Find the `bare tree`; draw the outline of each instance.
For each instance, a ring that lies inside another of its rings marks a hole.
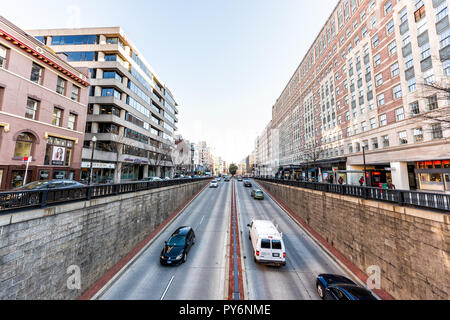
[[[307,143],[303,151],[303,155],[304,159],[307,164],[308,169],[312,168],[316,170],[317,172],[317,162],[320,158],[323,152],[323,148],[321,142],[318,138],[314,138],[311,142]],[[317,173],[316,171],[316,175],[317,177]]]
[[[171,146],[164,143],[161,143],[161,147],[160,148],[159,147],[157,152],[149,152],[148,157],[148,158],[150,165],[154,166],[158,170],[164,163],[169,162],[173,164],[172,150]]]
[[[410,114],[418,120],[422,120],[426,123],[432,125],[440,124],[442,130],[450,129],[450,77],[445,75],[441,78],[437,78],[433,77],[432,79],[423,79],[418,85],[418,89],[415,95],[418,99],[425,99],[427,103],[426,112],[421,112],[416,104],[413,109]],[[432,56],[432,64],[441,63],[441,59]]]

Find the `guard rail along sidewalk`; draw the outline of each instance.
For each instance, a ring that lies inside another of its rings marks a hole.
[[[20,191],[4,192],[0,193],[0,214],[7,211],[19,211],[37,208],[44,208],[51,205],[55,205],[68,202],[79,201],[88,201],[92,199],[129,193],[133,193],[143,191],[203,181],[211,179],[209,176],[204,178],[182,179],[147,182],[135,182],[116,184],[111,184],[88,186],[78,188],[64,189],[60,190],[56,189],[51,189],[24,191]]]
[[[356,197],[368,200],[373,200],[385,202],[396,203],[400,206],[411,206],[443,211],[450,211],[450,195],[446,194],[429,193],[413,191],[384,189],[369,187],[349,185],[331,184],[318,183],[277,179],[257,177],[255,180],[296,187],[348,196]]]

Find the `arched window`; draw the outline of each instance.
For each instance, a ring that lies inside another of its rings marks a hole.
[[[24,132],[24,133],[19,134],[19,136],[17,137],[14,154],[14,157],[21,157],[19,158],[25,157],[29,157],[31,156],[33,141],[33,136],[29,133]]]

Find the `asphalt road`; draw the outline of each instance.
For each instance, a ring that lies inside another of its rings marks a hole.
[[[103,294],[99,299],[106,300],[223,300],[225,296],[225,280],[226,260],[229,223],[230,219],[231,183],[221,181],[218,189],[205,189],[189,206],[147,249]],[[196,235],[196,242],[190,252],[186,263],[178,266],[161,266],[159,260],[160,254],[165,242],[169,239],[171,234],[180,226],[192,226]]]
[[[315,285],[316,277],[321,273],[346,274],[291,218],[271,199],[266,195],[265,200],[254,200],[250,195],[252,188],[246,188],[239,182],[237,188],[238,211],[240,215],[240,225],[242,242],[241,253],[244,257],[249,300],[320,300]],[[287,265],[281,268],[261,265],[255,263],[253,257],[253,248],[249,238],[247,226],[253,218],[263,220],[274,220],[279,226],[279,231],[282,232],[287,254]],[[257,186],[253,180],[253,187]]]
[[[232,182],[221,181],[218,189],[205,189],[185,210],[115,281],[99,298],[105,300],[221,300],[228,298],[225,283],[227,268],[227,255],[229,236],[230,211]],[[251,188],[245,188],[242,182],[236,181],[237,204],[241,237],[241,254],[244,258],[245,282],[246,297],[250,300],[314,300],[319,299],[315,286],[317,275],[321,273],[347,274],[267,195],[265,201],[253,200],[250,195]],[[258,265],[253,261],[253,249],[248,236],[248,224],[252,218],[275,221],[283,235],[287,253],[287,265],[281,268]],[[196,243],[190,252],[186,263],[178,266],[162,266],[159,262],[160,252],[172,233],[180,226],[192,226],[196,234]]]

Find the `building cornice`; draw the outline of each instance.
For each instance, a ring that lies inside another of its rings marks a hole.
[[[44,55],[44,49],[39,46],[33,48],[29,45],[26,44],[10,34],[4,30],[0,28],[0,37],[11,43],[25,52],[29,55],[40,60],[44,63],[48,65],[64,75],[70,78],[84,86],[89,88],[90,84],[83,79],[84,75],[80,76],[76,75],[65,67],[57,63],[51,59]]]

